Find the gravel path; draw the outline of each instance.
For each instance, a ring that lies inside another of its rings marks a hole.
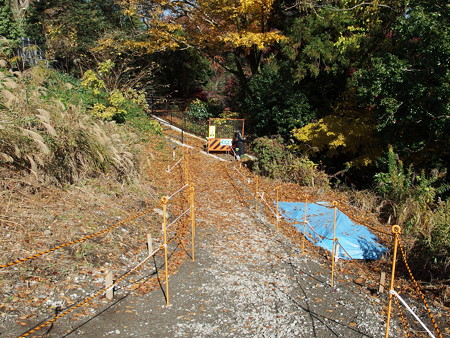
[[[222,164],[211,158],[198,154],[193,164],[197,179],[196,185],[197,220],[198,224],[195,261],[186,261],[175,275],[170,276],[171,305],[166,308],[163,292],[159,290],[146,295],[126,297],[74,331],[68,336],[99,337],[105,336],[170,337],[225,337],[229,336],[266,337],[379,337],[384,335],[384,319],[380,313],[382,307],[378,298],[368,294],[342,276],[334,290],[329,285],[329,268],[327,263],[320,258],[304,255],[253,210],[254,201],[241,201],[242,197],[226,177]]]

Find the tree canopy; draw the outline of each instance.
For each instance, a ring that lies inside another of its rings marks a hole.
[[[187,97],[203,91],[202,100],[221,100],[220,104],[248,119],[248,130],[259,136],[279,134],[286,140],[295,140],[294,148],[331,164],[336,170],[375,164],[378,156],[390,146],[409,162],[424,168],[446,168],[449,164],[449,152],[441,149],[449,140],[449,78],[448,57],[450,53],[448,4],[441,0],[356,1],[300,0],[281,1],[271,0],[154,0],[111,0],[97,1],[75,0],[34,0],[25,15],[26,23],[16,21],[17,16],[6,1],[1,2],[2,18],[0,34],[10,39],[19,37],[21,30],[36,40],[45,42],[47,56],[65,69],[80,74],[110,60],[114,63],[116,78],[125,83],[132,83],[131,77],[138,76],[148,82],[155,80],[169,91]],[[148,69],[147,76],[141,76],[144,69]]]

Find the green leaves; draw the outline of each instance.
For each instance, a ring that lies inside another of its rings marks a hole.
[[[186,114],[194,118],[199,119],[208,119],[212,115],[208,110],[208,104],[199,100],[198,98],[191,103],[190,104],[186,112]]]
[[[252,145],[253,151],[257,158],[254,165],[255,171],[260,174],[275,179],[279,179],[288,182],[294,182],[306,186],[315,186],[325,188],[329,188],[329,179],[325,172],[318,169],[318,165],[313,162],[306,156],[297,157],[284,146],[281,137],[272,138],[262,137],[254,140]]]
[[[285,139],[289,138],[291,130],[297,127],[301,127],[307,123],[315,116],[314,111],[312,111],[305,95],[289,76],[272,65],[266,65],[260,74],[255,76],[250,80],[249,85],[252,95],[244,98],[246,116],[248,117],[252,131],[258,135],[282,135]]]
[[[21,36],[21,28],[19,24],[14,20],[12,12],[10,8],[10,0],[0,0],[0,36],[5,38],[14,40]]]
[[[407,158],[414,152],[415,160],[420,167],[430,160],[430,150],[435,158],[449,155],[435,153],[436,146],[445,140],[450,130],[450,122],[448,118],[450,90],[449,81],[448,55],[450,55],[450,35],[447,28],[449,22],[440,10],[426,5],[426,1],[412,1],[406,14],[398,17],[386,39],[385,47],[370,58],[365,66],[356,72],[353,84],[358,87],[358,95],[363,105],[376,113],[377,127],[386,144],[392,144],[398,152]]]
[[[344,65],[348,63],[343,52],[343,48],[340,49],[337,43],[345,30],[348,18],[347,14],[335,13],[324,11],[321,16],[311,15],[304,16],[297,18],[292,26],[288,28],[289,34],[289,39],[287,43],[283,44],[283,51],[286,56],[295,63],[295,78],[298,82],[308,76],[317,77],[320,72],[325,72],[334,73]]]
[[[403,99],[400,94],[405,85],[405,80],[404,76],[408,68],[408,63],[391,54],[388,54],[382,57],[375,57],[371,59],[370,67],[357,71],[354,76],[354,83],[358,88],[358,94],[369,107],[374,107],[378,114],[378,128],[381,129],[388,125],[396,124],[397,113],[398,109],[403,103]]]
[[[92,1],[58,0],[43,0],[32,2],[27,17],[27,27],[26,31],[27,35],[37,41],[45,41],[46,46],[49,59],[57,59],[67,71],[74,70],[80,70],[75,65],[79,66],[81,56],[88,54],[88,50],[95,45],[98,38],[107,31],[112,31],[116,29],[124,30],[129,29],[129,24],[123,22],[123,18],[114,0]]]
[[[394,152],[390,146],[387,156],[387,172],[380,172],[375,175],[376,189],[383,200],[381,204],[383,211],[387,213],[392,223],[396,223],[405,227],[407,233],[411,234],[416,247],[413,254],[423,260],[426,256],[428,260],[432,255],[436,258],[444,259],[449,252],[450,236],[449,218],[450,212],[450,199],[444,202],[436,197],[449,189],[449,185],[441,182],[446,174],[435,171],[428,175],[423,171],[415,172],[412,166],[405,167],[403,163]]]

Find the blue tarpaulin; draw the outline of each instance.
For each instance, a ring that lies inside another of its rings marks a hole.
[[[321,247],[331,252],[332,248],[334,212],[334,208],[326,202],[314,203],[279,202],[278,206],[281,214],[285,219],[296,227],[298,231],[304,234],[306,238],[316,245]],[[348,259],[379,259],[387,249],[379,243],[376,236],[370,232],[368,228],[354,222],[346,215],[337,209],[336,218],[336,237],[340,246],[343,246],[338,251],[339,258]],[[305,206],[306,208],[306,224],[305,221]]]

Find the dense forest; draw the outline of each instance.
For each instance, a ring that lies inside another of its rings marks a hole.
[[[373,195],[373,208],[384,222],[401,225],[415,240],[410,247],[428,268],[435,267],[436,273],[445,276],[450,268],[450,179],[447,172],[450,165],[449,57],[450,53],[450,5],[445,0],[393,0],[387,1],[331,0],[218,0],[214,1],[162,0],[48,0],[20,1],[0,0],[0,51],[3,68],[24,70],[36,62],[24,58],[25,52],[39,50],[46,55],[39,67],[50,67],[81,81],[82,87],[96,99],[88,100],[91,114],[100,119],[125,123],[136,107],[146,108],[146,96],[155,95],[185,99],[189,104],[186,113],[199,118],[230,116],[245,118],[250,145],[256,157],[255,170],[272,178],[321,187],[365,191]],[[35,43],[23,47],[23,37]]]

